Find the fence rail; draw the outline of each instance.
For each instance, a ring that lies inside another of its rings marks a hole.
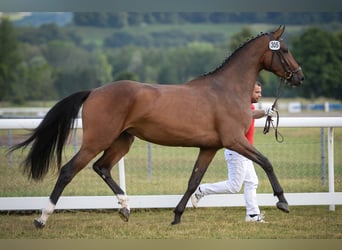
[[[329,187],[328,192],[310,193],[285,193],[290,205],[329,205],[330,210],[335,210],[335,205],[342,205],[342,192],[335,192],[334,183],[335,179],[334,174],[334,128],[338,127],[342,127],[342,117],[282,117],[279,123],[279,127],[300,128],[310,128],[314,127],[323,128],[328,128],[327,140],[328,150],[328,177]],[[118,208],[116,200],[113,196],[62,196],[57,204],[56,209],[97,209]],[[183,195],[134,195],[130,196],[130,206],[133,208],[167,208],[176,206]],[[36,210],[44,207],[49,197],[0,197],[0,210]],[[229,194],[227,195],[214,195],[204,197],[199,206],[205,207],[228,206],[245,206],[243,194]],[[5,130],[30,129],[36,128],[42,119],[0,119],[0,129]],[[260,206],[274,206],[276,200],[272,194],[258,194],[258,201]],[[119,161],[120,185],[125,191],[125,171],[124,160]],[[255,125],[257,127],[263,127],[265,123],[265,119],[257,119]],[[81,118],[76,120],[76,128],[82,128]],[[187,206],[191,206],[188,202]]]

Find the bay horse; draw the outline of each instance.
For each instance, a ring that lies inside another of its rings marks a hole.
[[[111,169],[129,150],[135,137],[160,145],[170,146],[199,147],[199,153],[191,174],[186,191],[174,211],[174,219],[172,224],[178,224],[191,194],[195,191],[217,151],[222,148],[227,148],[238,152],[261,166],[268,176],[274,194],[279,200],[276,205],[281,211],[289,212],[288,203],[272,166],[268,159],[246,140],[245,135],[252,121],[252,115],[250,107],[250,99],[259,72],[263,69],[272,72],[292,85],[300,85],[304,79],[304,74],[281,38],[285,29],[283,25],[272,32],[263,33],[249,40],[236,50],[215,70],[185,83],[176,85],[166,85],[150,84],[127,80],[118,81],[94,89],[77,92],[61,100],[51,108],[39,125],[26,140],[12,147],[11,151],[33,144],[22,164],[28,177],[37,180],[43,179],[51,165],[58,167],[59,175],[56,183],[49,197],[49,202],[39,218],[35,219],[34,223],[37,228],[43,228],[48,218],[53,212],[58,200],[67,184],[71,182],[74,176],[99,154],[103,152],[102,156],[93,164],[93,169],[108,185],[114,193],[120,205],[119,214],[123,220],[128,221],[130,212],[127,196],[111,176]],[[82,142],[79,151],[62,167],[62,150],[82,106],[82,117],[83,135]],[[58,164],[50,164],[51,160]]]

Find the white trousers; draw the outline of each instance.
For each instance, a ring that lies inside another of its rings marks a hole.
[[[227,162],[228,172],[228,180],[223,181],[214,183],[201,184],[200,187],[201,192],[205,195],[216,194],[234,193],[238,193],[241,189],[241,188],[244,183],[244,196],[246,207],[246,214],[260,214],[259,207],[257,201],[256,192],[258,185],[258,178],[255,171],[254,166],[252,161],[237,153],[233,151],[225,149],[224,154]]]

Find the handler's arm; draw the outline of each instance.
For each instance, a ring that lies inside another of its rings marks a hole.
[[[266,116],[273,116],[275,112],[276,111],[271,109],[273,108],[270,107],[265,109],[254,110],[252,111],[252,115],[254,119],[258,119],[263,117]]]

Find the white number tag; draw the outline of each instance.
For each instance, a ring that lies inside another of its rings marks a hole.
[[[279,50],[280,48],[280,42],[275,40],[273,40],[269,42],[269,49],[272,50]]]

